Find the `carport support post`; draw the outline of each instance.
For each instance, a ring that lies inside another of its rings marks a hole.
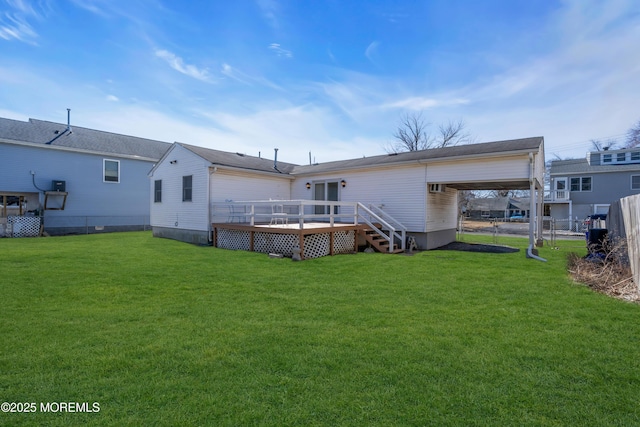
[[[546,259],[539,257],[537,251],[534,247],[535,240],[534,235],[535,221],[539,215],[536,208],[538,204],[536,198],[536,181],[534,171],[534,154],[529,152],[530,170],[529,180],[530,184],[530,192],[529,237],[529,245],[526,254],[527,257],[541,261],[546,262]]]
[[[542,247],[543,245],[544,210],[543,199],[543,189],[538,189],[537,194],[537,234],[536,247]]]

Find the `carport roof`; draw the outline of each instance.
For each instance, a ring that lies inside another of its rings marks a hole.
[[[543,137],[532,137],[527,138],[456,146],[390,154],[308,165],[297,166],[292,170],[293,175],[329,172],[352,169],[364,168],[414,162],[426,163],[455,158],[479,157],[493,155],[500,153],[507,154],[517,152],[527,152],[538,151],[543,143]]]

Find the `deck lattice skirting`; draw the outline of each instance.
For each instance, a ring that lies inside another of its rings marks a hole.
[[[277,253],[287,257],[292,257],[294,247],[300,247],[302,259],[317,258],[330,255],[352,253],[357,250],[356,232],[361,226],[355,225],[347,226],[297,229],[272,227],[265,227],[231,224],[213,224],[214,240],[214,246],[225,249],[242,250],[266,253]]]
[[[7,229],[5,233],[7,237],[37,237],[40,235],[41,223],[41,218],[36,216],[9,216],[7,219]],[[5,224],[0,224],[1,227]]]

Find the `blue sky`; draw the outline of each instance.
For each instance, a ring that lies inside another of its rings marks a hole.
[[[462,119],[477,142],[544,135],[547,157],[583,157],[590,148],[590,139],[619,138],[640,119],[640,2],[633,0],[484,0],[375,1],[317,0],[162,1],[158,0],[0,0],[0,116],[24,120],[32,118],[66,123],[66,108],[71,108],[72,125],[168,141],[175,141],[272,158],[277,147],[279,160],[307,164],[310,151],[317,162],[383,154],[403,114],[419,112],[433,125]]]

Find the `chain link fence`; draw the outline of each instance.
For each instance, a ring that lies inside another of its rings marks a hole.
[[[507,219],[501,218],[482,220],[471,220],[467,218],[461,218],[458,228],[459,239],[463,239],[465,234],[470,235],[474,233],[490,234],[494,236],[494,242],[497,242],[499,236],[515,236],[528,237],[529,233],[529,219],[525,218],[515,221]],[[574,240],[585,239],[586,226],[583,221],[570,219],[558,219],[550,217],[544,217],[543,220],[542,238],[555,248],[557,240]]]
[[[123,231],[145,231],[151,229],[149,216],[66,216],[62,217],[45,215],[43,222],[43,231],[49,235],[88,234]]]

